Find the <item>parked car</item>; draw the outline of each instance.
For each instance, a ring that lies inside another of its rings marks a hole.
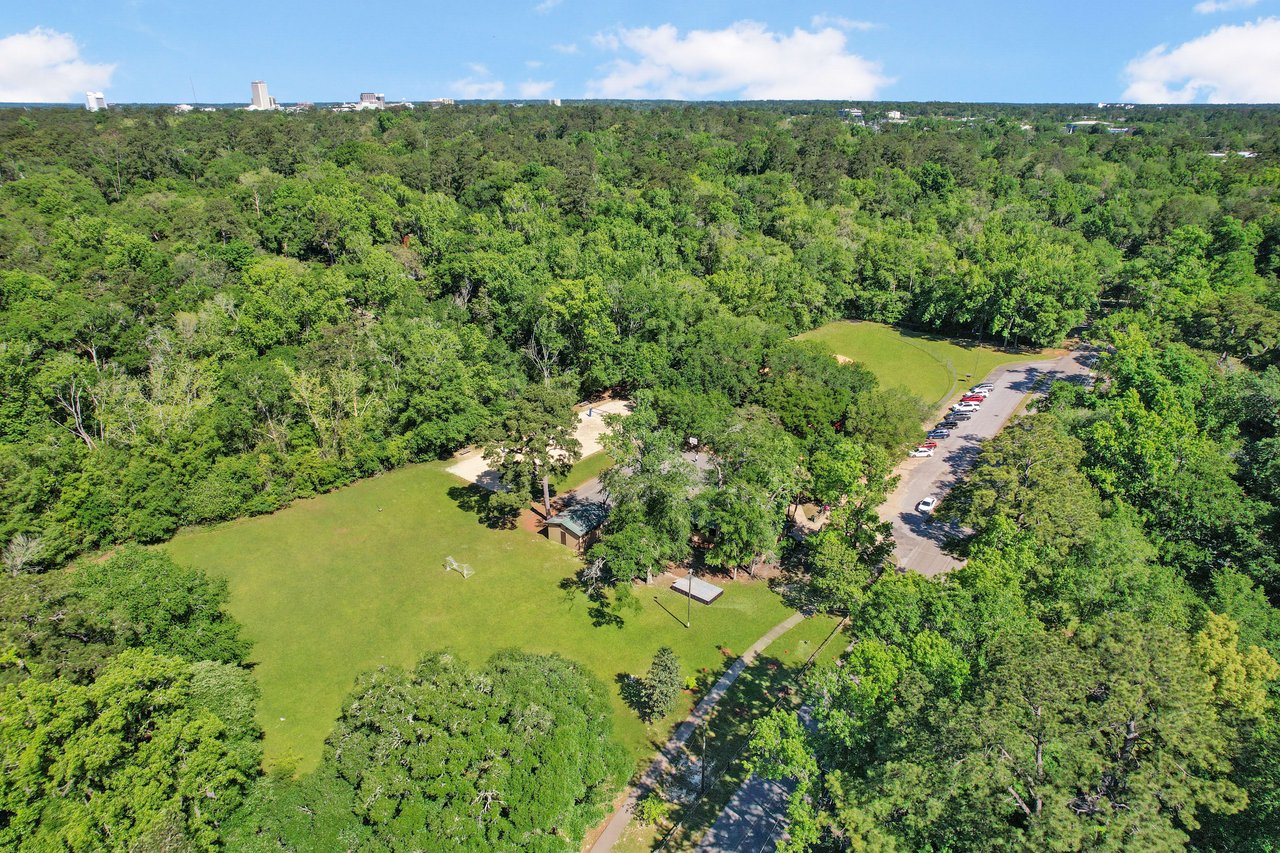
[[[954,405],[950,408],[954,412],[969,413],[974,412],[979,410],[980,404],[973,402],[962,402]]]
[[[968,395],[961,398],[960,402],[968,402],[981,403],[985,401],[986,397],[982,395]]]
[[[951,435],[950,431],[945,429],[935,429],[928,433],[928,437],[932,439],[946,439]]]
[[[952,421],[961,422],[969,420],[972,418],[972,414],[967,412],[950,412],[946,417],[947,420]]]
[[[994,385],[989,383],[981,383],[970,389],[970,393],[986,393],[988,394],[994,390]]]
[[[910,456],[913,457],[932,457],[935,451],[933,447],[928,447],[920,446],[911,451]]]
[[[950,419],[946,419],[938,424],[938,429],[953,430],[960,428],[960,423]]]
[[[938,447],[938,442],[931,440],[927,440],[919,445],[919,447],[927,448],[932,449]]]
[[[936,496],[929,495],[916,504],[916,510],[921,513],[926,515],[931,514],[936,505],[938,500]]]

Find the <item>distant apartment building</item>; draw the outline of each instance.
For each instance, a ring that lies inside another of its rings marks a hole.
[[[91,112],[95,112],[109,108],[104,95],[102,92],[91,92],[86,92],[86,109]]]
[[[863,109],[855,108],[845,108],[839,110],[839,114],[846,122],[856,126],[865,126]]]
[[[269,95],[267,83],[259,80],[251,82],[251,103],[248,109],[257,110],[273,110],[278,109],[278,105],[275,99]]]
[[[381,93],[373,93],[365,92],[360,94],[359,101],[357,105],[357,109],[382,109],[386,107],[385,99],[385,95]]]

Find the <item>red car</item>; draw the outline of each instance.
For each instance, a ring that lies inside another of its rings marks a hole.
[[[981,403],[985,401],[985,396],[977,395],[968,395],[960,399],[960,403]]]
[[[928,440],[918,445],[919,448],[934,449],[938,447],[938,443],[932,440]]]

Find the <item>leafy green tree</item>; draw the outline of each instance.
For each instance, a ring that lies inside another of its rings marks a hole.
[[[1187,336],[1209,350],[1219,353],[1219,363],[1224,362],[1229,355],[1250,359],[1261,359],[1280,345],[1280,314],[1262,304],[1251,294],[1241,291],[1233,291],[1221,294],[1217,294],[1201,303],[1195,311],[1187,324]]]
[[[1031,531],[1042,546],[1065,550],[1092,537],[1100,523],[1098,497],[1079,467],[1086,453],[1080,441],[1068,434],[1052,414],[1039,414],[1017,419],[984,445],[976,465],[965,483],[947,498],[945,513],[980,532],[996,517],[1008,518],[1018,529]]]
[[[604,449],[616,463],[600,476],[611,506],[603,537],[592,551],[593,558],[601,558],[614,580],[626,582],[642,576],[648,581],[667,562],[680,562],[690,553],[693,513],[690,497],[697,485],[694,466],[682,454],[679,440],[674,434],[657,426],[656,413],[642,403],[634,413],[624,418],[611,417],[610,431],[602,440]]]
[[[86,563],[73,574],[74,588],[87,607],[104,619],[120,642],[129,646],[145,646],[163,654],[179,656],[193,661],[206,660],[234,663],[242,661],[249,650],[248,643],[239,636],[239,625],[223,610],[228,596],[226,580],[209,578],[203,572],[178,565],[163,552],[128,547],[106,561]]]
[[[82,686],[60,679],[30,679],[0,689],[0,755],[7,770],[0,779],[0,844],[16,850],[77,849],[213,849],[220,840],[219,824],[233,814],[249,782],[257,775],[260,751],[251,712],[219,714],[240,700],[224,691],[244,696],[250,682],[236,677],[226,684],[207,678],[195,679],[192,664],[145,650],[128,650],[109,662],[93,682]]]
[[[483,668],[471,671],[449,653],[428,654],[411,672],[385,668],[361,675],[330,737],[322,766],[299,786],[269,780],[232,837],[237,849],[312,849],[316,839],[379,849],[469,849],[561,851],[576,849],[588,828],[600,818],[623,777],[626,760],[613,737],[607,696],[601,684],[575,664],[555,656],[543,657],[511,651],[499,653]]]
[[[852,661],[853,679],[838,668],[825,669],[809,688],[818,734],[802,736],[838,785],[826,789],[834,813],[856,810],[867,831],[893,834],[904,846],[1006,847],[1087,846],[1121,850],[1136,842],[1153,849],[1184,845],[1200,814],[1237,812],[1245,805],[1244,791],[1227,778],[1236,745],[1202,661],[1185,635],[1125,617],[1105,620],[1074,638],[1040,631],[1000,639],[988,649],[989,663],[969,694],[967,666],[949,643],[927,630],[916,634],[908,652],[870,645]],[[815,842],[836,828],[837,822],[813,814],[808,834]],[[965,698],[937,706],[926,697],[949,694]],[[793,736],[788,765],[804,763]],[[1204,641],[1228,656],[1235,653],[1233,644]],[[1260,670],[1239,682],[1256,686],[1267,672]],[[824,799],[812,786],[805,794],[816,804]],[[764,740],[756,748],[778,752]],[[899,736],[905,725],[917,734]]]
[[[498,472],[513,510],[523,506],[540,482],[544,508],[547,513],[551,512],[549,482],[552,477],[564,476],[580,455],[581,447],[576,437],[577,413],[573,410],[574,398],[571,388],[534,383],[526,385],[510,403],[490,430],[484,445],[485,458]]]
[[[11,682],[31,677],[62,678],[74,683],[87,683],[107,660],[119,652],[122,647],[109,620],[86,604],[75,588],[73,577],[65,571],[0,579],[0,645],[10,658],[6,666],[0,666],[0,681]]]

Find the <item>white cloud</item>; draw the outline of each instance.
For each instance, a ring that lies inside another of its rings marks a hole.
[[[535,11],[541,14],[546,14],[559,5],[563,0],[543,0],[535,6]]]
[[[468,99],[495,99],[501,97],[505,89],[505,84],[500,80],[492,79],[488,68],[483,64],[474,62],[467,65],[472,74],[466,77],[453,81],[449,84],[452,91],[457,96]]]
[[[1129,62],[1125,69],[1129,84],[1122,97],[1127,100],[1146,103],[1188,103],[1198,101],[1213,103],[1265,103],[1280,102],[1280,18],[1273,17],[1239,25],[1225,25],[1171,49],[1163,44]]]
[[[0,40],[0,102],[67,102],[83,100],[85,90],[103,90],[109,86],[116,66],[112,64],[92,64],[81,59],[79,46],[72,35],[37,26],[26,33],[10,35]]]
[[[818,30],[829,26],[850,31],[866,31],[874,28],[878,25],[870,21],[850,19],[842,16],[823,14],[818,14],[811,17],[811,26]]]
[[[541,67],[544,63],[539,60],[525,60],[525,66],[531,69],[536,69]]]
[[[523,98],[537,98],[545,96],[554,86],[554,81],[541,81],[527,80],[520,83],[518,87],[519,95]]]
[[[579,53],[579,46],[575,43],[559,43],[551,45],[551,49],[559,53],[570,55]]]
[[[1257,4],[1258,0],[1203,0],[1194,6],[1194,11],[1200,14],[1208,14],[1249,8]]]
[[[682,36],[674,25],[666,24],[652,28],[619,29],[596,37],[597,46],[613,51],[626,50],[636,55],[634,59],[616,59],[608,65],[606,75],[587,84],[589,97],[698,99],[716,96],[754,99],[868,99],[894,80],[883,75],[880,64],[846,51],[846,33],[832,27],[809,31],[797,27],[790,35],[771,32],[760,22],[743,20],[717,31],[693,30]]]

